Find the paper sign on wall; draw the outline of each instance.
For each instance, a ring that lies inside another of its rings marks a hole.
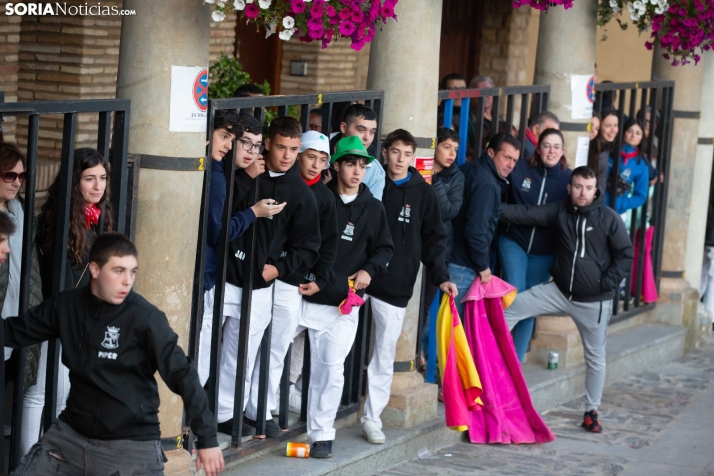
[[[169,132],[206,132],[206,114],[208,103],[208,70],[202,67],[171,66],[171,84]]]
[[[433,175],[434,157],[416,157],[415,160],[415,167],[423,177],[427,183],[431,184]]]
[[[588,162],[588,158],[589,146],[590,141],[588,136],[582,136],[577,138],[577,147],[575,157],[575,167],[586,166]]]
[[[572,119],[589,119],[592,117],[593,105],[595,98],[595,91],[594,76],[590,75],[572,75],[571,78]]]

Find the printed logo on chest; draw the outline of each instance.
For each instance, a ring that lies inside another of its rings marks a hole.
[[[346,227],[342,233],[341,239],[349,241],[353,241],[354,231],[354,224],[347,222]]]
[[[529,192],[531,188],[531,179],[529,178],[525,178],[521,186],[521,190],[524,191]]]
[[[399,216],[398,221],[408,223],[410,222],[410,216],[411,208],[409,204],[406,204],[401,210]]]

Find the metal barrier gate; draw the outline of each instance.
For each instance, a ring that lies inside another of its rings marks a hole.
[[[241,314],[237,358],[237,364],[232,433],[230,437],[231,445],[223,454],[228,463],[306,432],[307,394],[310,372],[309,339],[305,339],[305,356],[303,370],[303,395],[300,420],[290,421],[288,411],[288,384],[291,350],[286,355],[283,376],[280,384],[279,425],[285,432],[278,438],[244,440],[242,435],[243,407],[245,393],[251,389],[244,389],[247,359],[253,277],[251,272],[255,258],[256,228],[255,223],[245,232],[249,239],[243,262],[247,283],[242,290]],[[363,102],[377,113],[378,130],[375,137],[376,149],[380,149],[380,130],[384,96],[383,91],[370,90],[290,96],[279,96],[221,99],[211,100],[208,109],[208,152],[212,147],[213,126],[216,110],[235,110],[249,112],[262,123],[267,109],[277,109],[277,116],[288,116],[290,106],[299,106],[299,118],[303,131],[307,131],[311,105],[320,104],[323,116],[322,133],[329,134],[336,104]],[[225,206],[222,216],[222,227],[219,239],[210,359],[210,375],[207,383],[210,408],[215,414],[218,406],[219,362],[221,347],[227,260],[234,258],[228,254],[228,224],[232,214],[232,206]],[[345,362],[345,384],[338,419],[357,413],[364,390],[365,363],[371,326],[362,306],[355,342]],[[189,355],[197,356],[203,309],[203,275],[207,226],[208,204],[210,193],[210,173],[206,173],[199,231],[199,245],[195,270]],[[271,323],[263,333],[259,353],[260,371],[256,429],[257,435],[265,435],[269,359]],[[235,173],[235,146],[223,162],[226,177],[233,177]],[[234,180],[227,180],[226,204],[233,204]],[[255,195],[249,200],[251,205],[257,201],[260,180],[258,176]]]
[[[25,195],[25,210],[29,217],[35,207],[35,193],[37,174],[38,141],[40,137],[40,116],[52,114],[63,116],[59,196],[63,198],[58,205],[55,227],[54,256],[60,258],[59,263],[55,263],[51,288],[53,295],[63,291],[66,262],[73,167],[73,157],[77,127],[77,115],[84,113],[98,114],[97,149],[111,166],[111,191],[116,231],[123,233],[127,232],[127,158],[129,127],[130,101],[121,99],[109,100],[43,101],[4,103],[4,97],[0,91],[0,116],[28,116]],[[20,452],[20,441],[22,429],[22,412],[24,395],[23,380],[25,353],[23,348],[13,370],[15,381],[13,397],[12,429],[9,459],[9,472],[17,466],[22,456]],[[43,425],[46,431],[55,419],[58,367],[60,353],[59,341],[48,342],[47,371]],[[33,240],[23,239],[19,314],[28,310]],[[0,382],[3,390],[0,394],[0,408],[4,410],[5,366],[0,364]],[[30,237],[34,231],[32,227],[33,220],[25,218],[23,231],[25,237]],[[0,440],[0,455],[5,455],[4,440]],[[0,325],[0,341],[4,340],[3,329]],[[1,474],[5,474],[4,458]]]

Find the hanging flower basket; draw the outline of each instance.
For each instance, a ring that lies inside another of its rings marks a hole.
[[[604,26],[614,19],[623,30],[628,28],[628,21],[632,23],[640,33],[650,32],[650,40],[645,42],[645,47],[651,51],[656,45],[665,50],[664,57],[672,60],[673,66],[699,62],[701,52],[711,50],[714,39],[714,0],[599,0],[597,25]],[[572,6],[574,0],[515,0],[513,4],[516,8],[525,5],[541,10],[547,10],[548,6],[563,5],[566,9]],[[629,14],[629,20],[622,18],[626,10]]]
[[[394,9],[399,0],[236,0],[230,1],[218,0],[212,17],[215,22],[223,21],[228,13],[236,11],[240,19],[264,27],[266,31],[266,38],[277,32],[281,40],[287,41],[295,35],[303,42],[321,41],[324,49],[336,38],[350,38],[351,48],[358,51],[373,39],[377,27],[384,25],[389,18],[397,19]],[[215,0],[203,0],[211,5]]]

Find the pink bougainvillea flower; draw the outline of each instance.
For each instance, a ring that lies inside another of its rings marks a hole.
[[[244,12],[246,17],[249,18],[254,19],[252,18],[257,18],[260,12],[260,11],[259,7],[255,4],[248,4],[246,7]]]
[[[291,8],[293,13],[299,14],[304,12],[306,8],[306,3],[302,0],[291,0]]]
[[[347,20],[340,24],[339,29],[340,34],[345,37],[352,35],[355,31],[355,25],[351,21]]]

